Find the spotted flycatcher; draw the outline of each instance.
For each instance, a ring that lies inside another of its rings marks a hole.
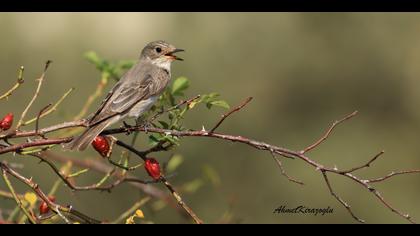
[[[87,118],[87,128],[80,136],[76,137],[69,143],[64,146],[66,149],[79,150],[83,150],[107,127],[127,117],[138,117],[150,109],[168,85],[171,77],[170,68],[173,61],[182,59],[173,54],[177,52],[184,51],[183,49],[178,49],[172,45],[160,40],[147,44],[142,51],[139,61],[128,71],[122,77],[114,86],[103,101],[98,110]]]

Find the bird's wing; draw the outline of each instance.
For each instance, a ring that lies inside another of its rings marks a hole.
[[[97,114],[90,119],[89,125],[92,126],[100,122],[108,119],[114,116],[128,112],[132,107],[140,101],[161,93],[166,86],[169,80],[169,76],[164,72],[148,65],[143,65],[143,69],[137,71],[138,73],[135,72],[136,68],[129,72],[121,79],[122,81],[116,85],[112,91],[112,93],[96,113]],[[142,76],[142,78],[136,78],[131,76]]]

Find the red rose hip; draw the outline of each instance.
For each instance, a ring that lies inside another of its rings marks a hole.
[[[41,215],[44,214],[48,213],[50,210],[50,209],[47,203],[45,202],[46,201],[42,202],[39,208],[39,211]],[[49,196],[48,198],[51,202],[55,202],[55,200],[56,200],[54,196]]]
[[[145,162],[145,168],[148,174],[155,180],[156,180],[160,179],[161,175],[161,172],[159,163],[156,159],[152,158],[148,158]]]
[[[6,115],[0,122],[0,130],[4,131],[10,129],[13,123],[13,119],[14,117],[13,113],[10,113]]]
[[[102,157],[107,157],[108,153],[109,153],[110,147],[108,140],[108,139],[103,136],[97,136],[92,143],[92,145],[97,152],[99,152]]]

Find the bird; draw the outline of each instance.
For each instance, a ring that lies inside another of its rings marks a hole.
[[[86,128],[82,134],[76,137],[70,142],[64,145],[64,149],[83,151],[103,130],[112,125],[129,117],[137,118],[149,110],[165,90],[171,79],[171,63],[177,60],[184,61],[174,53],[186,51],[183,49],[179,49],[163,40],[158,40],[149,43],[144,47],[137,63],[130,68],[113,87],[102,102],[97,110],[86,118]]]

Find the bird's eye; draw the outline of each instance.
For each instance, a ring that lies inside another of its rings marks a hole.
[[[161,53],[162,49],[159,47],[158,47],[154,50],[158,53]]]

